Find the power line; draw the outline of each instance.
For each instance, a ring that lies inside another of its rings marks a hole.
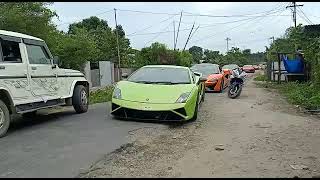
[[[218,15],[202,14],[197,14],[188,12],[184,12],[185,14],[185,16],[201,16],[208,17],[223,18],[221,17],[226,18],[232,17],[230,18],[239,17],[261,17],[266,15],[251,16],[245,15],[247,14],[241,15],[242,14],[236,15]],[[138,13],[150,14],[159,15],[178,15],[181,13],[174,13],[158,12],[144,11],[134,10],[122,9],[118,9],[116,10],[122,11]],[[265,13],[265,12],[261,12],[259,13],[255,13],[258,14]],[[282,15],[285,16],[290,16],[288,15]],[[267,12],[269,11],[265,11]],[[270,16],[272,16],[271,14]]]
[[[146,47],[147,43],[148,44],[155,39],[160,36],[161,33],[159,33],[150,40],[146,43],[145,43],[144,47]],[[169,23],[166,27],[161,30],[163,30],[167,29],[172,23]]]
[[[249,18],[248,21],[245,22],[231,28],[225,31],[221,31],[223,32],[227,32],[230,31],[251,21],[259,18],[259,17],[252,17],[254,18]],[[207,36],[203,38],[196,40],[194,43],[204,40],[207,40],[212,37],[217,35],[218,34],[222,32],[217,32],[219,33],[216,33],[212,35]],[[277,9],[279,9],[279,7],[275,8],[271,9],[273,10],[266,11],[269,12],[265,14],[265,15],[269,14],[273,11]],[[275,12],[274,13],[280,12],[279,11],[279,10]],[[262,16],[262,18],[265,17],[267,16]],[[261,19],[261,16],[260,18]]]
[[[163,20],[158,23],[156,23],[143,29],[136,31],[127,35],[128,36],[135,34],[138,32],[141,32],[151,28],[152,27],[156,25],[160,24],[169,20],[176,16],[177,15],[174,15],[170,16],[170,17]]]
[[[194,23],[188,36],[187,40],[183,49],[183,51],[184,51],[191,36],[195,23]]]
[[[293,7],[293,19],[295,27],[296,27],[296,7],[302,6],[304,5],[297,5],[296,2],[292,2],[293,5],[289,6],[288,6],[285,8]]]
[[[306,23],[310,24],[314,24],[311,22],[307,19],[306,18],[306,17],[299,13],[301,12],[297,11],[297,13],[301,19],[302,18]]]
[[[308,23],[313,24],[315,23],[312,23],[312,22],[306,15],[300,7],[298,7],[298,9],[303,15],[306,19],[307,19]],[[300,15],[300,17],[301,17],[301,16]]]
[[[180,27],[182,16],[182,11],[181,11],[179,23],[177,33],[175,42],[174,47],[174,51],[176,49],[178,37],[179,33]]]
[[[78,19],[72,22],[71,21],[62,23],[57,25],[58,26],[65,25],[66,24],[70,24],[76,22],[78,20],[82,20],[86,18],[80,18],[82,19],[78,18]],[[109,10],[93,15],[89,16],[91,17],[92,16],[96,16],[107,13],[115,10],[113,9]]]
[[[215,27],[214,26],[225,24],[230,24],[238,22],[246,21],[249,20],[258,18],[256,17],[250,17],[252,18],[247,18],[239,20],[225,22],[217,23],[209,24],[206,26],[200,26],[201,30],[203,28]],[[156,32],[146,33],[142,33],[131,35],[126,35],[129,36],[134,36],[145,35],[149,35],[161,33],[171,33],[174,31],[164,31],[162,32]],[[192,28],[188,28],[180,30],[181,31],[188,31]],[[203,24],[198,24],[201,25]]]

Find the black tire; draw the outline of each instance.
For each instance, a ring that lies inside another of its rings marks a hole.
[[[231,87],[230,85],[230,89],[228,91],[228,97],[234,99],[240,96],[242,89],[242,88],[240,85],[238,92],[235,96],[230,93]]]
[[[33,111],[31,112],[30,112],[22,114],[23,118],[26,119],[30,119],[34,118],[37,114],[37,111]]]
[[[204,102],[205,100],[205,96],[206,92],[205,91],[205,86],[203,89],[203,94],[201,98],[201,102]]]
[[[223,87],[224,81],[222,80],[219,92],[220,94],[223,90]]]
[[[86,89],[83,85],[77,85],[74,89],[73,95],[72,98],[72,104],[74,108],[77,113],[82,113],[87,112],[88,108],[89,101],[88,100],[88,93]],[[83,94],[84,93],[86,94]]]
[[[1,100],[0,101],[0,138],[5,136],[9,128],[10,124],[10,114],[8,108],[5,103]]]
[[[193,117],[189,120],[194,121],[197,119],[198,112],[198,110],[199,102],[198,104],[199,98],[199,94],[196,101],[195,111]]]

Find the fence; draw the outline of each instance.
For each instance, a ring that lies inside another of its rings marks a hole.
[[[117,65],[109,61],[100,61],[98,62],[87,62],[85,67],[84,72],[86,78],[89,82],[91,87],[97,88],[111,85],[121,80],[121,75],[122,73],[126,73],[129,75],[135,71],[137,69],[133,68],[119,68],[115,66]]]

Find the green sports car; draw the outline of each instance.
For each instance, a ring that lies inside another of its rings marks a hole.
[[[112,109],[111,114],[117,118],[141,119],[148,120],[180,121],[187,120],[195,120],[197,116],[199,105],[204,99],[205,92],[204,85],[206,78],[202,78],[200,74],[193,72],[187,67],[168,65],[149,65],[141,68],[136,71],[124,80],[118,82],[115,86],[112,99]]]

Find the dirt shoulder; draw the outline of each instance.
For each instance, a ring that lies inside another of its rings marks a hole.
[[[278,93],[257,87],[250,78],[245,85],[240,98],[236,99],[229,99],[226,93],[206,93],[206,99],[201,108],[197,121],[179,126],[170,126],[166,128],[143,128],[129,133],[132,142],[112,153],[107,155],[96,163],[88,170],[80,174],[79,177],[295,177],[312,177],[320,174],[320,119],[313,116],[297,113],[295,107],[287,103]]]

